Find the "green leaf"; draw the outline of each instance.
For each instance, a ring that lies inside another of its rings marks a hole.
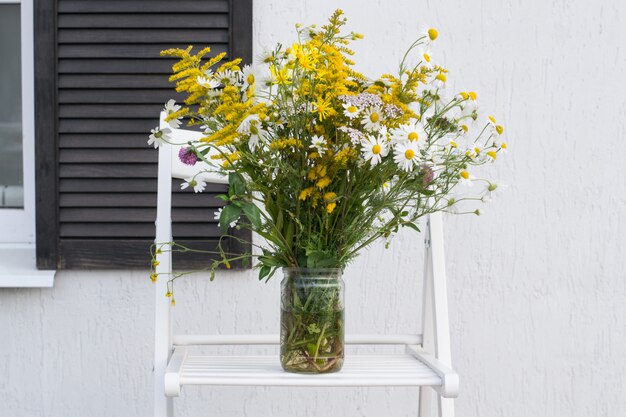
[[[310,344],[307,344],[307,349],[309,356],[314,357],[317,349],[317,345],[312,343],[308,343]]]
[[[222,194],[220,194],[215,196],[216,198],[225,202],[228,202],[230,199],[228,195]]]
[[[259,281],[263,280],[266,277],[270,274],[271,270],[271,269],[269,266],[265,265],[261,267],[259,271]]]
[[[245,184],[241,176],[235,173],[229,173],[229,193],[231,196],[235,195],[240,196],[246,194]]]
[[[307,268],[319,268],[336,267],[338,263],[335,257],[324,252],[320,251],[312,251],[307,254]]]
[[[418,193],[429,196],[434,194],[436,192],[433,190],[423,189],[418,191],[420,192]]]
[[[420,229],[414,223],[408,222],[407,223],[403,223],[403,227],[404,226],[408,227],[418,232],[420,232]]]
[[[258,260],[265,266],[276,267],[280,267],[284,265],[279,261],[272,257],[268,256],[258,256]]]
[[[229,228],[231,223],[239,219],[242,209],[234,205],[227,205],[222,210],[219,222],[220,229],[222,233],[226,233]]]
[[[243,211],[250,222],[256,229],[260,229],[262,225],[261,224],[261,213],[257,206],[253,203],[244,203],[242,206]]]

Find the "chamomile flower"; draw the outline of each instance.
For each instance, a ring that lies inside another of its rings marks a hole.
[[[181,109],[181,106],[176,104],[175,99],[170,99],[165,105],[163,109],[167,116],[177,112]],[[181,124],[182,117],[178,117],[167,121],[168,125],[172,128],[179,128]]]
[[[250,134],[248,144],[249,148],[254,151],[260,142],[264,142],[268,139],[269,134],[268,130],[264,129],[260,123],[254,123],[250,125]]]
[[[421,26],[420,31],[420,36],[425,38],[425,43],[428,44],[432,43],[434,41],[438,38],[439,34],[437,29],[427,24],[425,24]]]
[[[357,107],[353,105],[348,103],[344,103],[343,105],[344,109],[344,115],[351,119],[358,117],[360,113],[360,109]]]
[[[480,198],[484,202],[489,202],[494,198],[502,194],[503,190],[507,187],[506,185],[489,182],[485,188],[483,196]]]
[[[191,178],[186,178],[184,182],[181,184],[181,189],[186,189],[190,187],[192,187],[195,193],[203,192],[206,186],[206,182],[199,178],[195,177],[189,177]]]
[[[249,135],[251,132],[251,127],[256,124],[260,122],[260,119],[258,114],[251,114],[242,120],[242,121],[237,129],[237,132],[244,135]]]
[[[371,166],[374,166],[381,162],[382,158],[388,154],[389,150],[388,145],[388,141],[382,136],[374,137],[376,136],[369,136],[363,141],[361,150],[362,150],[364,160],[369,161]]]
[[[240,74],[241,76],[242,85],[242,89],[246,89],[250,86],[255,84],[256,78],[256,70],[253,66],[249,65],[245,65],[242,70]]]
[[[415,142],[420,149],[426,146],[428,138],[423,126],[417,119],[411,119],[407,124],[399,126],[399,127],[391,130],[391,138],[393,143],[400,143]]]
[[[394,160],[398,166],[402,169],[407,172],[411,172],[418,163],[419,155],[419,150],[416,142],[410,142],[400,143],[396,144],[394,152]]]
[[[230,69],[226,69],[215,74],[215,78],[222,84],[225,85],[232,85],[236,83],[238,78],[238,74]]]
[[[171,133],[171,129],[168,128],[160,129],[160,127],[156,127],[153,129],[151,129],[151,133],[149,136],[148,145],[153,145],[155,149],[162,145],[162,144],[167,143],[170,138],[169,134]]]
[[[473,187],[473,181],[471,181],[475,178],[467,171],[466,170],[462,170],[459,174],[459,184],[465,185],[469,187]]]
[[[201,86],[208,89],[214,89],[219,87],[221,83],[218,79],[213,78],[209,76],[198,76],[196,80],[197,83]]]
[[[418,51],[417,55],[420,62],[421,62],[421,66],[430,67],[434,66],[433,56],[429,48],[419,48]]]
[[[381,110],[378,108],[370,108],[361,119],[361,123],[367,130],[372,131],[376,131],[380,130],[381,126],[380,121],[381,123]]]
[[[447,80],[447,76],[444,72],[440,72],[433,78],[432,82],[433,86],[438,89],[442,89],[446,87]]]
[[[323,154],[326,151],[327,147],[327,142],[326,140],[323,136],[315,135],[311,138],[311,147],[315,148],[319,154]]]

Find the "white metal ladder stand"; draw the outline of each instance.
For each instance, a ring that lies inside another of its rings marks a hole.
[[[347,355],[343,369],[339,373],[316,375],[301,375],[284,372],[280,367],[278,355],[264,356],[208,356],[187,354],[187,345],[278,345],[279,335],[172,335],[170,300],[163,295],[167,292],[167,276],[172,270],[172,259],[168,244],[162,246],[163,252],[158,254],[156,271],[159,275],[155,288],[154,417],[173,417],[172,397],[178,396],[183,385],[267,386],[419,386],[419,417],[432,417],[433,394],[437,394],[437,410],[440,417],[454,417],[454,399],[458,394],[458,374],[451,369],[451,360],[442,222],[440,213],[429,215],[426,228],[425,247],[422,335],[346,335],[346,344],[406,345],[406,353],[401,355]],[[159,150],[157,219],[155,243],[160,244],[172,241],[171,226],[171,178],[187,178],[194,174],[194,168],[182,164],[177,158],[179,146],[164,144]],[[172,129],[171,142],[182,143],[199,137],[199,133],[181,129]],[[226,182],[221,178],[207,178],[211,182]],[[166,127],[161,113],[161,128]]]

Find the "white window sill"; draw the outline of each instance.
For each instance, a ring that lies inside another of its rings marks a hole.
[[[53,287],[54,282],[55,270],[38,270],[36,266],[36,254],[34,245],[26,244],[0,244],[0,288],[3,287]]]

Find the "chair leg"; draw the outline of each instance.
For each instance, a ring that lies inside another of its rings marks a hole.
[[[443,398],[439,396],[438,401],[439,417],[454,417],[455,413],[454,404],[454,399],[450,398]]]
[[[425,386],[419,387],[419,417],[432,417],[432,398],[433,392],[432,388]]]

